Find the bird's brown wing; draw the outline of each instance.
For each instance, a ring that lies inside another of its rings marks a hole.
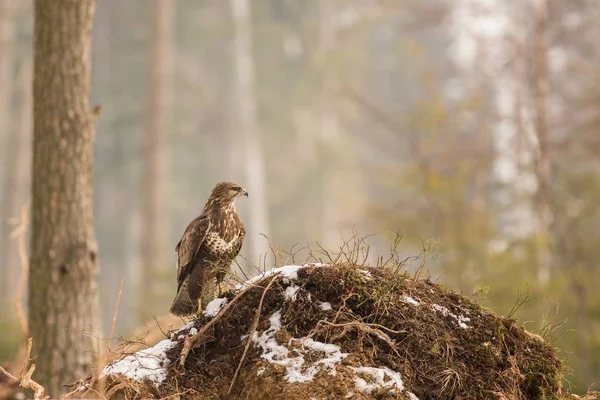
[[[208,217],[204,214],[203,214],[196,218],[187,226],[181,239],[176,246],[175,250],[177,253],[177,277],[178,287],[180,286],[190,272],[194,260],[207,235],[210,228],[210,223]]]

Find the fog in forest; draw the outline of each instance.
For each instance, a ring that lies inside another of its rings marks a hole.
[[[92,105],[99,105],[94,146],[94,229],[98,243],[102,338],[108,335],[118,297],[117,335],[157,327],[156,319],[165,318],[176,290],[175,247],[188,223],[199,214],[216,182],[235,181],[250,193],[235,203],[248,232],[235,269],[241,280],[266,268],[321,258],[358,243],[373,266],[396,250],[402,257],[418,257],[405,265],[412,272],[425,257],[431,279],[468,295],[506,317],[518,301],[524,302],[513,317],[533,332],[551,331],[569,368],[566,378],[580,392],[600,376],[600,298],[596,287],[600,279],[600,46],[600,3],[596,0],[379,0],[130,1],[104,0],[97,3],[92,34]],[[13,298],[27,299],[18,284],[28,248],[22,219],[30,206],[33,8],[32,1],[0,0],[0,362],[14,358],[22,338]]]

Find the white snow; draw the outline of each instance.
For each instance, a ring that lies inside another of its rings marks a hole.
[[[420,305],[420,302],[409,296],[404,296],[403,298],[403,302],[411,305],[416,306]]]
[[[332,310],[332,307],[330,303],[328,302],[319,302],[319,307],[324,311],[328,311]]]
[[[193,336],[197,334],[198,332],[198,330],[194,327],[190,329],[189,334],[191,336]]]
[[[369,394],[376,390],[389,388],[389,392],[393,393],[397,391],[404,392],[405,390],[400,373],[393,371],[386,367],[382,368],[370,367],[350,367],[355,373],[369,376],[369,382],[365,379],[359,376],[354,377],[354,381],[357,388],[361,392]],[[419,400],[413,393],[406,391],[411,400]]]
[[[151,380],[158,388],[166,377],[167,373],[166,369],[169,365],[169,360],[167,357],[166,352],[173,347],[176,343],[169,339],[165,339],[154,346],[129,355],[122,359],[114,362],[105,367],[100,376],[101,377],[112,374],[122,374],[132,379],[139,381],[146,379]]]
[[[257,376],[261,376],[265,371],[267,369],[263,366],[264,367],[260,367],[257,371]]]
[[[170,335],[170,338],[173,339],[177,333],[180,333],[192,327],[193,327],[195,321],[193,320],[189,322]],[[184,336],[180,335],[179,334],[178,339],[180,339]]]
[[[227,303],[228,299],[226,298],[216,298],[207,304],[206,308],[203,313],[204,316],[209,317],[215,317],[219,312]]]
[[[235,290],[241,290],[254,283],[266,277],[278,274],[290,280],[294,280],[298,279],[298,271],[301,269],[311,267],[325,267],[329,264],[317,263],[307,263],[300,265],[288,265],[271,269],[263,272],[241,284],[236,285]],[[284,278],[284,283],[286,282]]]
[[[312,381],[315,375],[321,370],[327,370],[332,375],[336,374],[336,370],[335,365],[348,355],[347,353],[342,353],[340,347],[336,345],[319,342],[310,338],[306,339],[291,338],[288,344],[298,344],[298,347],[291,350],[287,347],[278,343],[275,338],[275,334],[282,329],[281,314],[281,310],[277,310],[269,319],[271,325],[260,336],[255,332],[252,339],[253,344],[262,349],[261,357],[270,363],[286,367],[286,373],[285,378],[289,383],[298,382],[305,382]],[[323,357],[311,363],[313,365],[306,365],[305,356],[309,353],[324,353]]]
[[[464,329],[469,329],[470,327],[465,323],[470,321],[470,318],[462,315],[457,316],[451,312],[446,307],[438,305],[439,304],[434,304],[433,303],[432,308],[434,311],[438,311],[442,313],[442,315],[451,317],[457,322],[458,326]]]
[[[287,287],[284,295],[286,299],[293,301],[295,301],[297,297],[297,292],[301,288],[293,284]]]

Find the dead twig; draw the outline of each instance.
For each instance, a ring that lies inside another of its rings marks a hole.
[[[98,346],[99,356],[97,360],[97,371],[102,371],[106,365],[108,360],[108,354],[112,354],[111,344],[114,334],[121,298],[122,293],[124,284],[125,277],[122,277],[114,309],[110,332],[108,337],[106,340],[106,350],[102,349],[100,344],[100,340],[98,340]],[[105,382],[101,380],[99,391],[104,393],[104,389]]]
[[[114,335],[115,328],[121,299],[125,277],[122,277],[120,284],[119,291],[117,297],[116,303],[114,309],[113,318],[112,320],[110,332],[108,340],[108,350],[111,351],[111,347],[110,342],[113,339]]]
[[[37,400],[49,399],[49,396],[45,396],[45,388],[32,379],[32,376],[35,370],[35,364],[29,365],[32,347],[32,338],[29,338],[27,344],[26,357],[20,370],[20,373],[18,378],[8,372],[4,368],[0,367],[0,372],[14,381],[19,382],[19,386],[30,389],[34,391],[34,399]]]
[[[257,328],[260,317],[261,312],[264,299],[268,291],[277,278],[277,274],[271,278],[268,285],[265,288],[261,297],[256,313],[254,320],[249,331],[248,338],[241,358],[237,368],[235,372],[228,390],[229,395],[236,380],[243,363],[245,359],[252,340],[253,335]]]
[[[23,295],[29,273],[29,262],[26,249],[26,236],[28,221],[28,206],[24,204],[21,208],[21,220],[18,228],[13,233],[18,239],[18,251],[21,267],[21,271],[14,299],[14,305],[24,339],[29,337],[29,329],[23,306]]]

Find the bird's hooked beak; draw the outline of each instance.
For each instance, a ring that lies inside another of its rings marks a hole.
[[[242,193],[241,196],[245,196],[247,197],[249,196],[247,191],[245,190],[247,189],[242,189]]]

